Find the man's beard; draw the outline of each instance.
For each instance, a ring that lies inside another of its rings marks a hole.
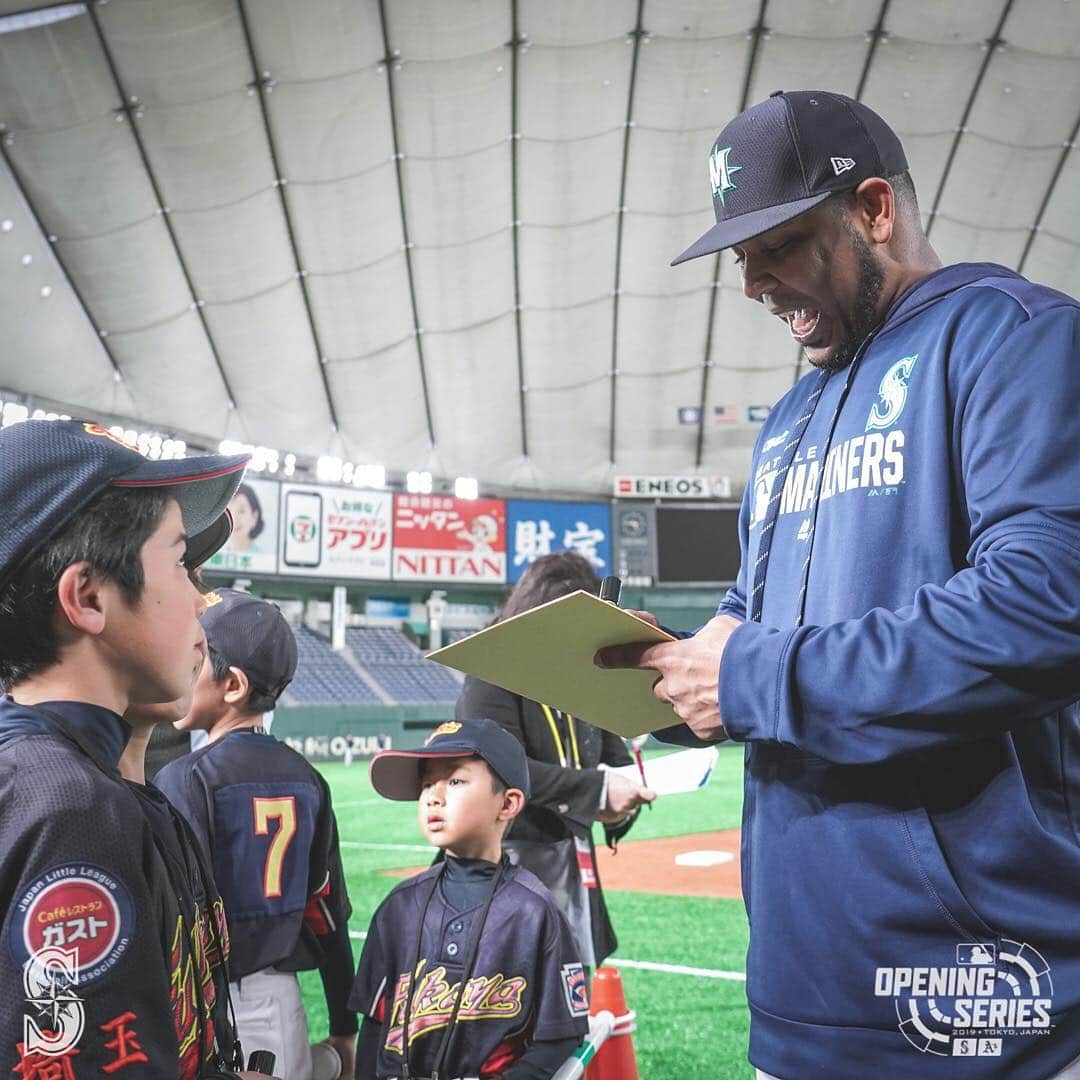
[[[884,272],[864,238],[853,228],[845,222],[846,230],[851,241],[856,260],[858,273],[855,305],[846,327],[845,335],[831,355],[822,361],[809,360],[813,366],[831,372],[841,371],[852,362],[859,348],[869,333],[882,321],[877,309],[884,284]]]

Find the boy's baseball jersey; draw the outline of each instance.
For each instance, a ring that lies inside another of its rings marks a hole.
[[[336,822],[326,781],[303,757],[269,734],[237,730],[164,767],[154,781],[187,820],[210,852],[214,875],[225,905],[231,946],[230,978],[235,981],[272,966],[282,972],[320,968],[327,993],[332,1035],[355,1032],[357,1022],[346,1006],[353,961],[347,926],[350,910],[341,864]]]
[[[167,809],[148,804],[161,796],[137,791],[122,779],[115,766],[130,731],[118,715],[98,706],[62,701],[28,707],[0,698],[0,1075],[75,1077],[95,1075],[196,1078],[223,1075],[217,1039],[232,1049],[219,993],[224,986],[224,929],[214,925],[212,884],[196,890],[196,875],[182,862],[183,846]]]
[[[545,887],[533,874],[504,860],[503,873],[491,903],[440,1075],[498,1077],[519,1058],[530,1041],[582,1038],[588,1030],[588,998],[584,972],[568,924]],[[442,889],[440,864],[397,886],[378,908],[369,929],[349,1004],[381,1026],[377,1078],[401,1076],[405,994],[412,993],[409,1011],[409,1061],[411,1074],[428,1077],[455,1003],[469,953],[483,913],[483,902],[459,911],[447,905]],[[426,905],[419,961],[412,984],[409,975],[416,957],[419,923]]]

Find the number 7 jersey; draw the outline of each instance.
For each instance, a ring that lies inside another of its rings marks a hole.
[[[268,734],[237,730],[164,767],[154,781],[190,823],[209,849],[217,885],[225,904],[231,943],[230,978],[234,981],[273,965],[285,971],[322,967],[330,936],[348,946],[347,925],[350,908],[342,874],[336,824],[325,779],[300,755]]]

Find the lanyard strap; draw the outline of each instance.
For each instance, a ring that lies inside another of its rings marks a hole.
[[[553,710],[545,704],[541,704],[541,708],[547,720],[561,766],[565,768],[569,767],[569,762],[558,728]],[[570,713],[559,713],[566,718],[570,744],[573,757],[573,766],[578,772],[582,769],[574,719]]]
[[[483,932],[492,902],[506,867],[506,860],[503,856],[498,865],[487,894],[479,922],[462,973],[458,990],[452,1010],[432,1066],[431,1080],[439,1080],[439,1072],[448,1049],[468,982],[473,973]],[[415,979],[420,966],[424,931],[428,910],[441,881],[446,865],[445,861],[435,877],[424,903],[420,917],[412,973],[407,983],[403,1017],[402,1044],[403,1059],[402,1070],[402,1080],[410,1080],[409,1051],[409,1027],[411,1016],[411,1001],[415,991]]]
[[[761,622],[765,579],[775,533],[775,526],[787,478],[802,439],[830,377],[830,372],[819,370],[817,380],[812,388],[803,413],[797,420],[781,453],[781,460],[773,484],[762,527],[758,553],[754,566],[752,593],[750,599],[749,620]],[[821,470],[814,488],[805,556],[801,571],[794,626],[801,626],[804,619],[807,588],[817,519],[825,477],[825,467],[839,417],[851,387],[857,367],[874,335],[873,331],[863,340],[847,370],[845,381],[830,420],[821,458]]]

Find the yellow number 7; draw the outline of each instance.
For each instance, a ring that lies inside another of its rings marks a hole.
[[[268,835],[270,819],[278,819],[278,828],[269,845],[264,872],[264,896],[269,899],[282,896],[282,869],[286,851],[297,829],[295,796],[281,797],[253,797],[255,828],[256,835]]]

